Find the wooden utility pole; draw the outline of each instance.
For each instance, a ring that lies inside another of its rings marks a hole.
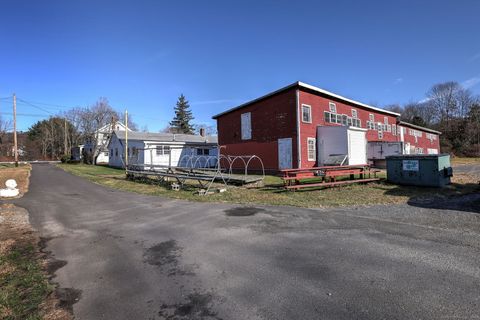
[[[14,127],[13,125],[14,133],[14,152],[15,166],[18,167],[18,150],[17,139],[16,120],[16,96],[14,92],[13,95],[13,115]]]
[[[68,119],[64,118],[64,153],[65,155],[69,155],[70,153],[67,149],[67,120]]]
[[[125,168],[127,171],[128,167],[128,112],[129,111],[125,110]]]

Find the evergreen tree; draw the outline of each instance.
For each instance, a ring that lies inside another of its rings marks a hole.
[[[178,133],[193,134],[194,130],[193,125],[189,122],[194,119],[194,118],[190,109],[189,103],[182,93],[178,99],[178,100],[174,109],[175,115],[173,119],[170,123],[171,129],[173,132]]]

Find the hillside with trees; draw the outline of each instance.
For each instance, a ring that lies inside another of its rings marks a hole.
[[[401,113],[401,120],[417,125],[428,127],[442,132],[441,139],[441,151],[445,153],[451,153],[458,156],[480,156],[480,96],[472,94],[470,90],[466,89],[456,82],[445,82],[433,86],[426,94],[426,98],[422,101],[414,103],[408,103],[402,107],[398,105],[390,105],[385,108],[390,110]]]

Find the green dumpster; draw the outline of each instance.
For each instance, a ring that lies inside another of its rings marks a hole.
[[[397,184],[436,187],[443,187],[450,184],[450,179],[453,174],[450,162],[450,155],[446,154],[439,154],[437,155],[404,155],[386,156],[387,173],[387,181]]]

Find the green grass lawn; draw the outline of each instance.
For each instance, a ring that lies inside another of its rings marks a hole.
[[[206,196],[199,196],[194,192],[198,190],[196,182],[187,186],[180,191],[171,191],[168,185],[149,183],[143,183],[126,180],[124,170],[105,167],[79,164],[75,165],[59,164],[58,166],[68,172],[88,179],[98,184],[120,190],[187,200],[206,202],[224,202],[248,204],[281,205],[304,207],[321,207],[403,203],[413,198],[423,199],[430,198],[441,198],[469,193],[478,190],[478,184],[472,183],[454,183],[446,188],[441,189],[391,185],[384,182],[364,184],[356,184],[339,187],[309,190],[305,189],[293,192],[284,190],[280,177],[270,176],[265,177],[265,187],[249,188],[229,186],[227,192],[213,194]]]
[[[40,305],[53,290],[53,286],[49,284],[47,277],[46,277],[38,259],[38,254],[32,244],[18,241],[16,245],[9,253],[0,255],[0,268],[5,272],[0,272],[0,319],[42,319],[40,309]]]

